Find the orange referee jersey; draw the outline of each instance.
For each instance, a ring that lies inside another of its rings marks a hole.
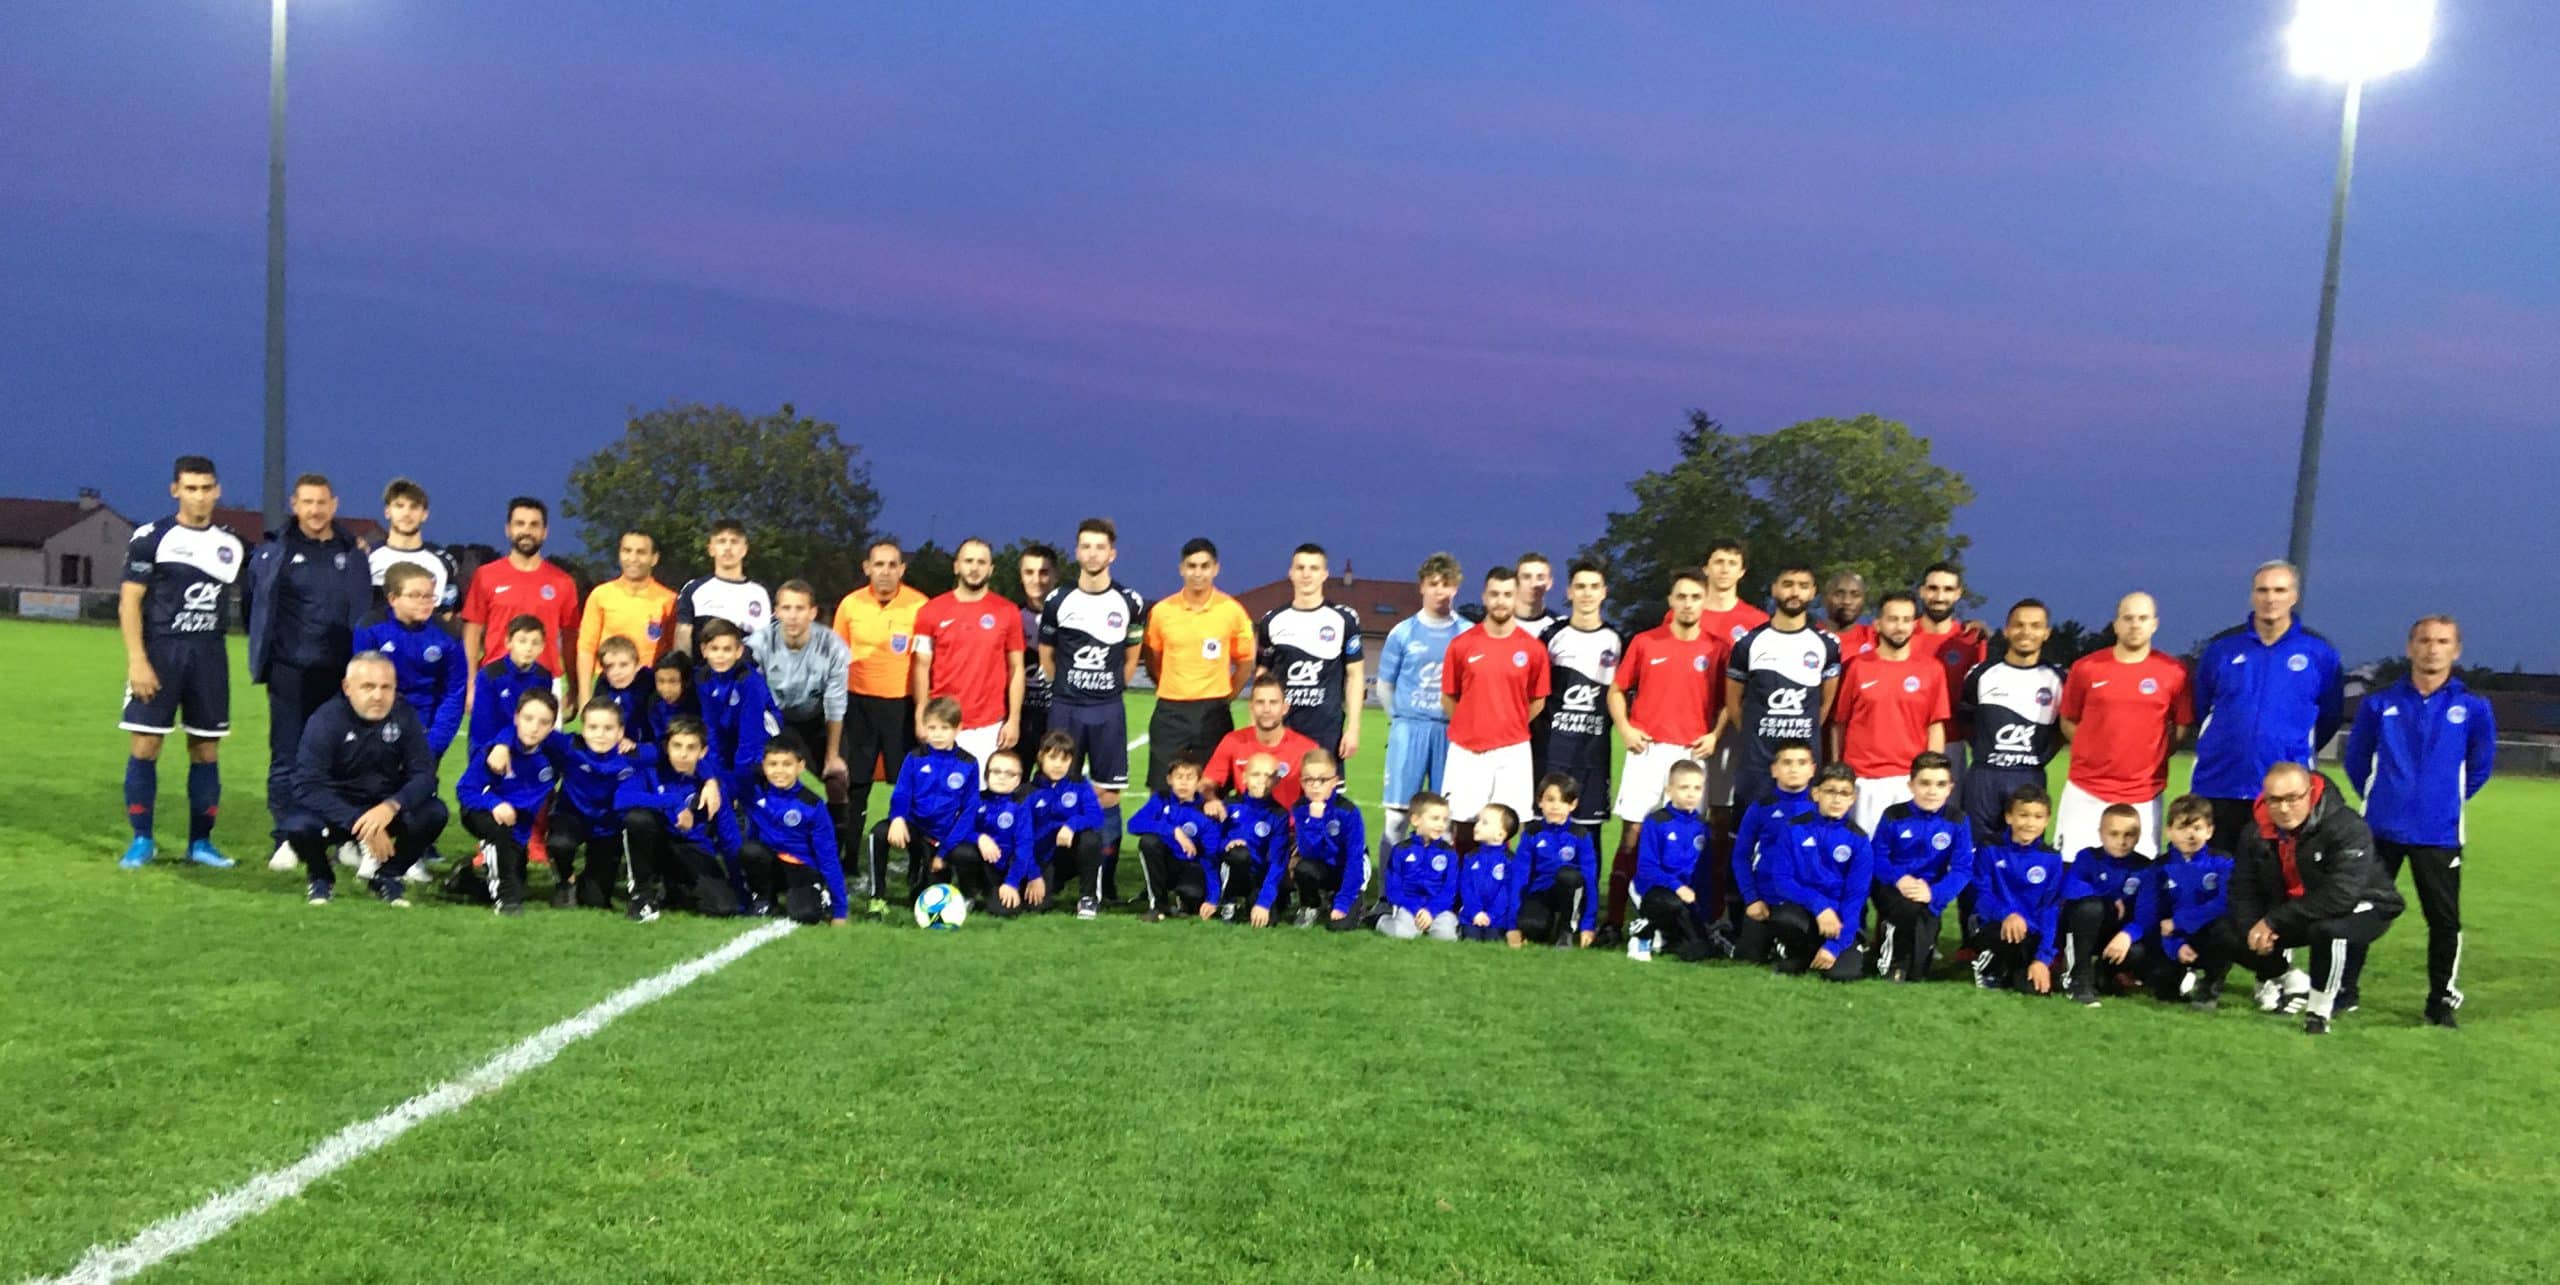
[[[578,631],[578,674],[595,676],[597,647],[608,636],[628,637],[637,648],[642,668],[650,668],[673,642],[676,592],[652,578],[636,588],[620,578],[598,584],[588,595]]]
[[[1256,649],[1253,624],[1238,601],[1226,593],[1214,592],[1204,605],[1193,609],[1178,592],[1156,603],[1149,610],[1144,646],[1158,658],[1157,697],[1163,700],[1231,699],[1239,684],[1230,671],[1231,663],[1240,666],[1236,672],[1249,674]]]
[[[833,620],[833,631],[847,643],[852,659],[849,668],[849,693],[872,697],[905,697],[909,691],[909,665],[917,615],[928,600],[918,589],[902,584],[886,605],[881,602],[867,585],[842,598]]]

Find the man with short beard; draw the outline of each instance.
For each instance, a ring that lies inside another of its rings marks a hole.
[[[1792,740],[1818,745],[1835,700],[1841,668],[1837,640],[1811,626],[1807,611],[1815,593],[1814,570],[1801,564],[1783,567],[1772,584],[1770,620],[1745,634],[1732,650],[1727,666],[1725,708],[1739,712],[1735,765],[1735,804],[1746,807],[1768,798],[1776,788],[1769,769],[1777,745]]]
[[[1871,835],[1887,807],[1911,799],[1912,762],[1922,753],[1944,751],[1950,707],[1947,681],[1939,664],[1916,653],[1914,642],[1917,615],[1912,594],[1896,591],[1881,599],[1876,620],[1874,651],[1850,659],[1844,667],[1830,732],[1834,757],[1849,764],[1857,774],[1853,821],[1860,831]]]
[[[962,708],[957,746],[978,761],[982,777],[985,760],[997,750],[1016,745],[1026,682],[1021,616],[1015,605],[991,592],[992,546],[973,536],[960,542],[953,559],[954,589],[928,602],[918,613],[910,684],[918,711],[917,740],[923,740],[922,707],[936,697],[951,696]]]
[[[1550,691],[1549,661],[1543,646],[1513,619],[1517,572],[1499,565],[1486,573],[1481,596],[1487,618],[1452,641],[1443,662],[1441,700],[1450,720],[1446,792],[1460,853],[1473,851],[1474,841],[1467,824],[1490,803],[1511,807],[1514,817],[1526,814],[1534,802],[1535,783],[1531,773],[1530,728]]]
[[[538,661],[545,669],[568,680],[567,691],[580,690],[578,676],[563,665],[574,654],[580,604],[575,583],[568,573],[541,556],[547,538],[548,510],[544,501],[525,495],[509,500],[506,523],[508,554],[475,570],[462,609],[464,654],[473,657],[474,670],[496,662],[507,653],[506,623],[519,615],[531,615],[544,623],[545,649]],[[471,689],[466,689],[466,704],[472,703]]]

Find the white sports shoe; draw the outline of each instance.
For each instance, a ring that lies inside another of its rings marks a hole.
[[[362,852],[355,866],[357,877],[364,880],[370,880],[379,872],[380,862],[368,852]]]
[[[2278,1011],[2283,1002],[2282,982],[2276,980],[2267,980],[2259,983],[2255,989],[2254,996],[2257,1008],[2263,1013],[2273,1013]]]
[[[2282,1011],[2287,1014],[2302,1014],[2310,1005],[2310,980],[2307,974],[2299,969],[2286,972],[2282,980],[2283,999]]]
[[[280,842],[268,861],[268,868],[272,871],[281,873],[293,870],[299,867],[300,863],[299,857],[294,853],[289,843]]]
[[[342,867],[356,867],[364,855],[364,849],[360,843],[351,840],[338,845],[335,854],[337,864]]]

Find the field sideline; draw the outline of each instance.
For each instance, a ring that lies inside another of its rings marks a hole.
[[[2364,1005],[2323,1042],[2239,1005],[2212,1016],[2118,998],[2095,1012],[1946,985],[1831,987],[1728,966],[1635,965],[1615,953],[1558,953],[1107,918],[975,923],[955,936],[867,924],[787,933],[147,1274],[153,1280],[1229,1279],[1973,1278],[2128,1280],[2551,1279],[2560,1272],[2553,1066],[2560,1066],[2560,891],[2544,855],[2560,820],[2560,782],[2498,780],[2473,813],[2462,1031],[2419,1026],[2424,931],[2413,908],[2375,950]],[[52,1273],[270,1168],[644,979],[732,942],[747,926],[678,915],[649,926],[535,905],[517,922],[426,898],[405,913],[356,897],[306,908],[298,875],[266,871],[263,693],[237,679],[220,841],[242,868],[120,870],[120,645],[105,628],[0,621],[0,670],[19,679],[8,726],[21,746],[0,837],[0,1101],[0,1280]],[[1371,710],[1350,782],[1374,829],[1383,715]],[[162,771],[163,853],[182,846],[179,754]]]

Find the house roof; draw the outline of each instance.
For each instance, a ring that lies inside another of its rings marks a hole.
[[[83,506],[80,501],[0,496],[0,547],[41,548],[47,540],[76,524],[102,505]]]
[[[1352,609],[1359,617],[1363,634],[1383,635],[1396,624],[1419,611],[1419,586],[1412,580],[1361,579],[1348,575],[1335,575],[1325,582],[1324,598]],[[1250,617],[1258,621],[1264,614],[1290,604],[1295,591],[1286,578],[1259,585],[1235,595]]]

